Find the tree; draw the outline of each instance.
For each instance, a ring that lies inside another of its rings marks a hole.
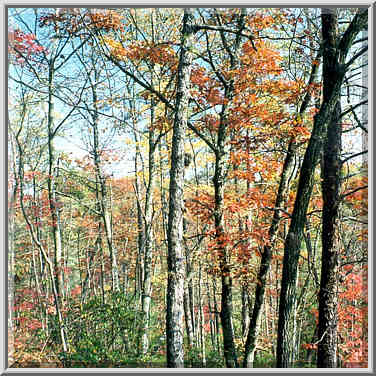
[[[194,42],[193,16],[191,8],[185,8],[183,17],[181,33],[181,46],[177,76],[177,88],[172,141],[169,198],[168,237],[168,275],[167,298],[166,328],[167,340],[167,366],[173,368],[184,367],[184,359],[183,340],[184,330],[183,321],[184,313],[183,304],[185,271],[184,252],[182,241],[183,233],[183,216],[184,152],[185,133],[188,119],[188,109],[190,77],[192,57],[192,50]]]
[[[263,252],[261,258],[259,271],[257,277],[258,282],[256,288],[254,301],[245,348],[243,367],[251,367],[254,360],[254,355],[260,322],[260,317],[264,299],[267,275],[269,271],[272,259],[272,251],[276,244],[276,239],[280,222],[282,217],[280,208],[285,207],[290,187],[289,183],[293,170],[298,147],[296,136],[292,136],[289,142],[287,151],[282,170],[280,182],[278,188],[278,192],[275,200],[273,217],[268,234],[270,243],[264,246]],[[312,65],[311,72],[307,86],[307,91],[300,108],[298,117],[301,118],[306,110],[312,97],[312,88],[310,88],[315,81],[318,68],[316,61]],[[301,124],[298,120],[297,125]]]
[[[338,297],[337,288],[339,275],[338,266],[340,254],[340,248],[336,239],[338,235],[336,233],[341,197],[340,193],[341,189],[342,166],[341,155],[342,138],[341,113],[341,104],[338,100],[329,123],[323,150],[322,175],[323,212],[322,217],[322,260],[319,299],[319,313],[317,366],[321,368],[335,368],[337,364],[337,338],[338,316]],[[336,12],[322,9],[323,35],[327,36],[327,44],[332,52],[324,57],[324,70],[323,74],[324,88],[324,96],[331,84],[332,76],[344,59],[339,54],[336,44],[338,37],[338,22]],[[358,28],[358,32],[365,25],[367,12],[363,11],[363,20]]]
[[[340,96],[342,84],[346,71],[354,59],[359,57],[355,55],[346,63],[346,58],[357,34],[365,27],[367,20],[367,11],[362,10],[357,12],[339,42],[335,42],[332,18],[322,14],[322,21],[323,55],[328,58],[323,62],[323,101],[319,111],[315,116],[312,132],[304,157],[300,172],[299,181],[291,222],[285,243],[281,294],[279,308],[277,359],[277,367],[291,367],[294,354],[294,320],[296,288],[297,266],[306,218],[307,210],[313,186],[313,180],[314,172],[322,150],[323,143],[326,137],[327,127]],[[333,14],[330,9],[328,14]],[[334,49],[334,42],[337,47]]]

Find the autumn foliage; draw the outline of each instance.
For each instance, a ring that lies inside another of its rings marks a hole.
[[[167,350],[164,325],[168,294],[167,231],[169,223],[169,191],[173,136],[181,44],[181,9],[99,9],[59,8],[37,10],[24,16],[10,12],[15,27],[8,30],[9,77],[9,182],[8,187],[10,243],[9,250],[10,291],[9,318],[9,356],[13,367],[164,367]],[[241,24],[241,9],[195,9],[195,40],[189,79],[188,102],[183,195],[184,313],[184,332],[185,367],[224,367],[223,294],[224,279],[231,278],[233,340],[238,359],[242,361],[257,288],[265,288],[254,360],[255,367],[274,367],[284,246],[294,207],[302,162],[322,98],[321,79],[309,79],[314,66],[321,75],[320,33],[303,9],[249,9]],[[368,368],[367,165],[346,143],[352,138],[358,148],[360,106],[343,115],[343,176],[335,238],[340,257],[338,264],[338,322],[337,353],[340,367]],[[298,265],[295,352],[296,367],[314,366],[317,356],[318,293],[320,285],[322,213],[321,164],[315,170]],[[280,208],[275,206],[287,156],[293,150],[293,162]],[[271,248],[270,264],[263,283],[259,276],[264,251]],[[348,103],[358,97],[348,89]],[[150,310],[145,310],[145,297],[150,297]],[[310,98],[305,109],[300,111],[305,98]],[[353,14],[340,13],[345,21]]]

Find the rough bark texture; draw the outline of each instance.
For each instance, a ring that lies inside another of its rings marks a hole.
[[[320,340],[318,344],[317,366],[323,368],[336,368],[337,331],[338,316],[337,311],[338,302],[337,287],[339,248],[335,243],[336,229],[336,221],[338,217],[340,187],[341,185],[341,162],[340,158],[341,150],[341,127],[340,120],[341,108],[340,102],[338,102],[331,122],[328,128],[328,133],[323,155],[322,187],[323,203],[322,226],[322,262],[321,277],[319,297],[319,313],[318,336]]]
[[[365,26],[367,19],[367,11],[360,11],[353,19],[340,41],[336,43],[336,34],[335,30],[336,20],[335,10],[327,9],[322,11],[323,64],[323,76],[324,91],[323,102],[318,113],[315,117],[311,137],[304,157],[299,179],[299,183],[290,226],[285,243],[279,312],[277,348],[277,367],[291,367],[294,356],[294,316],[296,300],[296,287],[298,262],[308,206],[313,186],[314,171],[320,156],[327,131],[327,127],[340,96],[340,91],[346,70],[345,59],[355,37],[360,30]]]
[[[183,305],[185,271],[183,241],[183,209],[184,205],[183,196],[184,174],[184,149],[185,133],[187,125],[190,78],[192,58],[192,50],[194,35],[194,31],[191,24],[193,17],[190,8],[184,9],[181,43],[181,47],[178,70],[176,101],[175,106],[175,115],[173,129],[171,163],[169,195],[170,193],[169,206],[168,235],[168,275],[166,329],[167,335],[167,367],[173,368],[184,367],[184,351],[183,347],[184,327],[184,303]]]
[[[322,271],[320,284],[319,301],[319,313],[318,336],[319,340],[317,361],[318,367],[335,367],[336,363],[337,300],[336,291],[336,284],[338,255],[333,247],[333,243],[335,234],[335,222],[338,212],[338,192],[340,183],[339,178],[340,163],[339,159],[339,155],[341,147],[341,131],[338,127],[337,115],[341,113],[340,103],[338,101],[334,114],[333,119],[328,127],[328,131],[324,149],[322,179],[323,210],[322,221]],[[327,48],[330,48],[330,53],[324,56],[323,79],[324,100],[328,97],[329,91],[330,76],[335,68],[337,61],[335,51],[338,22],[335,12],[322,12],[323,33],[325,32]]]

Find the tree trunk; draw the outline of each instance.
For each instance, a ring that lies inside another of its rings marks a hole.
[[[217,289],[216,282],[216,277],[214,276],[212,277],[213,295],[213,300],[215,316],[215,322],[214,320],[215,326],[215,335],[217,347],[216,351],[217,349],[218,354],[221,354],[220,338],[219,333],[219,310],[217,302],[216,293]]]
[[[299,179],[298,188],[289,230],[285,242],[279,313],[277,349],[277,367],[287,367],[292,366],[293,353],[295,348],[294,339],[294,316],[295,306],[297,269],[300,250],[306,218],[306,214],[313,186],[314,171],[320,156],[327,131],[327,127],[340,97],[341,86],[346,72],[345,59],[355,37],[364,26],[367,20],[367,12],[363,10],[356,14],[353,20],[339,42],[336,33],[336,19],[335,10],[328,9],[322,12],[323,66],[323,102],[318,113],[315,117],[311,137],[304,157]]]
[[[229,154],[226,143],[228,134],[228,105],[223,103],[220,118],[220,123],[218,129],[215,156],[215,170],[213,179],[214,191],[214,210],[215,236],[217,240],[217,251],[220,264],[222,289],[221,290],[221,310],[220,315],[223,332],[223,342],[226,367],[231,368],[237,368],[238,364],[234,339],[234,331],[232,319],[232,314],[233,310],[232,303],[232,279],[230,263],[230,253],[224,241],[225,237],[224,212],[224,193],[226,181],[226,167]],[[223,31],[220,32],[223,47],[227,52],[230,58],[230,69],[235,69],[238,64],[237,56],[239,52],[241,38],[238,34],[232,49],[227,42]],[[234,95],[234,84],[233,80],[229,80],[226,85],[224,92],[224,97],[230,103]],[[246,9],[242,8],[241,13],[238,19],[238,29],[240,33],[243,29],[245,24]]]
[[[113,242],[113,235],[111,219],[111,213],[112,209],[109,203],[111,199],[108,194],[106,183],[106,179],[103,173],[101,163],[101,154],[99,140],[99,132],[98,125],[99,119],[97,101],[98,101],[95,83],[99,80],[98,71],[94,70],[94,83],[89,75],[90,84],[91,82],[92,99],[94,108],[91,125],[93,130],[93,152],[96,177],[96,183],[98,206],[97,210],[101,213],[101,219],[103,223],[104,230],[111,263],[111,279],[112,291],[115,292],[120,290],[119,279],[119,273],[117,263],[117,254]]]
[[[323,138],[326,132],[327,119],[334,109],[333,99],[322,106],[318,115],[315,117],[313,131],[304,158],[300,174],[298,189],[290,226],[285,242],[285,249],[283,261],[283,265],[279,311],[277,351],[277,367],[288,367],[292,365],[293,352],[294,346],[293,340],[294,324],[293,320],[295,307],[297,269],[303,232],[306,220],[306,214],[313,186],[314,171],[321,152]],[[335,85],[336,89],[332,97],[336,100],[339,96],[339,86]]]
[[[189,348],[192,349],[194,341],[193,338],[192,322],[191,319],[189,304],[189,297],[187,289],[185,289],[183,298],[184,300],[184,313],[186,328],[188,343]]]
[[[188,287],[188,283],[191,283],[192,279],[191,267],[190,250],[186,245],[185,249],[186,269],[186,277],[184,289],[184,297],[183,295],[184,303],[184,313],[188,342],[188,346],[191,351],[194,345],[194,335],[192,323],[191,310],[191,301],[189,292]],[[186,221],[183,217],[183,231],[186,232]]]
[[[177,78],[177,89],[175,107],[175,115],[173,127],[171,160],[170,183],[169,191],[170,195],[169,204],[168,237],[168,275],[166,329],[167,339],[167,366],[171,368],[184,367],[184,350],[183,346],[184,326],[184,306],[183,302],[185,270],[183,245],[182,241],[183,235],[183,223],[184,163],[184,150],[185,134],[188,118],[188,108],[190,80],[194,34],[192,23],[193,18],[191,9],[185,7],[184,11],[181,42],[181,47]]]
[[[297,150],[297,144],[295,138],[291,138],[289,142],[287,153],[284,162],[277,194],[274,207],[275,209],[271,225],[268,232],[270,244],[264,246],[258,276],[258,281],[255,293],[255,298],[249,331],[245,348],[243,367],[251,367],[254,360],[254,354],[260,323],[259,316],[260,316],[264,300],[266,280],[267,275],[270,269],[270,265],[272,260],[272,253],[278,233],[278,229],[281,218],[281,213],[280,209],[285,205],[289,190],[289,182],[294,169],[294,162]],[[313,64],[307,86],[307,91],[299,111],[300,116],[304,114],[308,106],[312,96],[312,92],[309,87],[316,79],[318,69],[318,65]]]
[[[19,185],[19,176],[17,176],[16,149],[16,143],[15,136],[12,132],[8,132],[8,141],[10,148],[8,162],[9,180],[11,180],[11,173],[14,180],[10,193],[10,196],[8,193],[8,342],[9,364],[13,364],[14,350],[14,326],[13,328],[14,313],[13,308],[15,303],[14,298],[14,282],[15,275],[14,271],[15,261],[15,249],[14,245],[15,235],[15,206],[17,199],[17,193]],[[13,168],[10,168],[11,164]]]
[[[209,276],[207,272],[206,277],[206,285],[208,304],[210,329],[211,341],[213,351],[215,351],[216,347],[215,327],[213,318],[214,312],[214,308],[212,304],[211,297],[211,291],[209,283]]]
[[[272,258],[272,251],[276,238],[281,217],[280,210],[275,210],[274,213],[272,223],[269,229],[269,236],[270,244],[264,246],[259,269],[255,294],[255,299],[252,312],[247,339],[245,346],[245,351],[243,363],[243,368],[251,368],[253,365],[257,338],[260,325],[260,318],[264,300],[266,281]],[[284,164],[275,204],[276,209],[280,208],[284,205],[288,190],[288,180],[293,168],[294,163],[293,163],[296,150],[296,144],[290,141],[289,149]]]
[[[134,136],[136,144],[135,163],[135,190],[136,200],[137,220],[138,238],[137,236],[138,250],[135,271],[135,296],[139,296],[137,294],[142,291],[142,287],[144,278],[144,262],[143,264],[144,256],[144,248],[145,244],[144,231],[144,227],[142,211],[141,203],[139,198],[140,194],[140,188],[138,172],[139,172],[139,167],[138,160],[141,159],[141,155],[138,143],[138,137],[136,132],[134,132]]]
[[[335,243],[336,229],[336,221],[338,217],[338,213],[340,201],[339,197],[341,184],[341,125],[340,121],[341,107],[340,102],[338,102],[331,122],[328,127],[328,133],[326,142],[324,147],[322,179],[323,210],[322,219],[322,259],[321,278],[319,296],[318,352],[317,357],[317,367],[324,368],[335,368],[337,357],[336,351],[337,345],[338,302],[337,289],[339,249]]]
[[[54,169],[55,155],[53,143],[54,134],[54,116],[53,87],[54,73],[53,62],[51,62],[49,68],[49,76],[48,113],[47,123],[48,131],[48,180],[47,178],[49,204],[51,213],[52,227],[52,232],[54,247],[54,268],[53,273],[55,281],[53,285],[57,319],[61,339],[64,352],[68,351],[67,344],[63,321],[61,313],[62,304],[63,288],[62,272],[61,268],[62,264],[62,247],[60,225],[58,214],[59,209],[57,203],[54,177],[55,173]]]
[[[142,353],[146,354],[149,347],[148,332],[150,313],[151,293],[152,283],[151,285],[152,275],[153,240],[153,231],[152,227],[153,217],[153,199],[155,175],[155,158],[156,144],[154,140],[153,119],[154,121],[154,104],[152,100],[151,107],[151,121],[149,133],[149,165],[148,169],[149,175],[148,185],[146,190],[145,205],[145,222],[144,227],[145,231],[144,240],[145,238],[144,259],[144,276],[142,290],[142,300],[143,322],[142,345]]]
[[[230,256],[226,245],[223,240],[225,237],[224,222],[223,218],[224,212],[224,197],[225,175],[225,164],[226,160],[223,157],[223,153],[218,152],[216,157],[215,174],[213,181],[215,193],[215,209],[214,214],[216,231],[215,236],[217,240],[217,250],[220,261],[221,279],[221,310],[220,315],[223,332],[224,358],[225,356],[226,367],[231,368],[235,368],[238,366],[234,339],[234,333],[232,317],[233,308],[232,303],[232,280],[230,264]],[[222,142],[223,147],[219,148],[223,150],[224,146]]]

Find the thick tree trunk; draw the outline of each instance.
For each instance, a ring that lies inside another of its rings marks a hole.
[[[353,19],[340,41],[337,40],[335,10],[328,9],[322,12],[323,65],[323,102],[318,113],[315,117],[311,137],[304,157],[299,179],[298,188],[289,230],[285,243],[279,312],[277,351],[277,367],[291,367],[294,353],[294,320],[297,272],[298,262],[308,206],[313,186],[314,171],[320,156],[327,131],[327,127],[340,97],[340,92],[346,69],[344,63],[349,49],[356,35],[364,26],[367,20],[367,12],[362,10]]]
[[[322,191],[323,203],[322,226],[322,261],[321,276],[319,296],[319,314],[318,335],[319,341],[318,345],[317,366],[323,368],[336,368],[337,327],[338,318],[337,309],[338,302],[337,293],[338,261],[339,251],[335,244],[336,228],[335,224],[338,215],[341,165],[340,157],[341,151],[341,126],[340,121],[341,107],[339,99],[338,101],[330,123],[328,126],[327,136],[324,147],[322,169]],[[322,21],[328,36],[327,43],[332,49],[335,48],[338,35],[338,22],[335,12],[325,11],[322,9]],[[330,84],[330,76],[334,68],[337,64],[337,56],[333,53],[325,55],[323,76],[324,76],[324,95],[328,96],[329,87],[325,85],[326,83]]]
[[[336,368],[337,355],[336,351],[337,347],[338,300],[337,291],[339,248],[335,243],[336,231],[336,223],[340,201],[339,197],[341,182],[341,126],[340,122],[341,106],[339,101],[328,129],[327,140],[324,147],[322,179],[323,210],[322,219],[322,260],[321,277],[319,297],[319,314],[318,335],[319,341],[318,345],[317,366],[323,368]]]
[[[183,244],[183,211],[184,203],[183,199],[184,187],[184,145],[188,116],[188,108],[192,52],[194,33],[192,25],[193,16],[190,7],[184,10],[181,43],[181,47],[178,70],[174,125],[173,126],[170,180],[169,194],[168,247],[168,275],[166,329],[167,339],[167,366],[171,368],[184,367],[184,350],[183,346],[184,328],[184,306],[183,301],[185,272]]]
[[[227,161],[229,154],[226,143],[228,135],[228,103],[222,105],[220,117],[220,123],[218,129],[215,156],[215,170],[213,179],[214,191],[214,209],[215,235],[217,242],[217,251],[220,265],[222,289],[221,290],[221,310],[220,315],[223,332],[223,344],[226,367],[231,368],[237,368],[238,364],[234,339],[234,331],[232,319],[232,314],[233,310],[232,303],[232,279],[230,263],[230,253],[224,241],[225,235],[224,212],[224,193],[226,181],[226,171]],[[231,48],[227,42],[223,30],[220,34],[224,50],[228,53],[230,61],[230,69],[235,69],[238,65],[238,55],[240,48],[241,37],[238,34],[235,41]],[[225,85],[224,96],[229,104],[234,97],[234,84],[233,80],[229,80]],[[245,24],[246,9],[242,8],[241,13],[238,19],[238,29],[240,33],[243,29]]]
[[[293,340],[294,324],[293,320],[295,307],[296,287],[297,269],[303,232],[306,220],[306,214],[313,186],[314,170],[319,159],[322,146],[323,138],[326,133],[327,120],[334,109],[335,101],[339,96],[340,85],[334,84],[335,89],[331,100],[323,104],[318,115],[315,117],[313,131],[304,158],[300,174],[298,189],[290,226],[286,239],[284,256],[279,311],[278,336],[277,349],[277,363],[278,367],[288,367],[292,365],[293,352],[294,346]]]

